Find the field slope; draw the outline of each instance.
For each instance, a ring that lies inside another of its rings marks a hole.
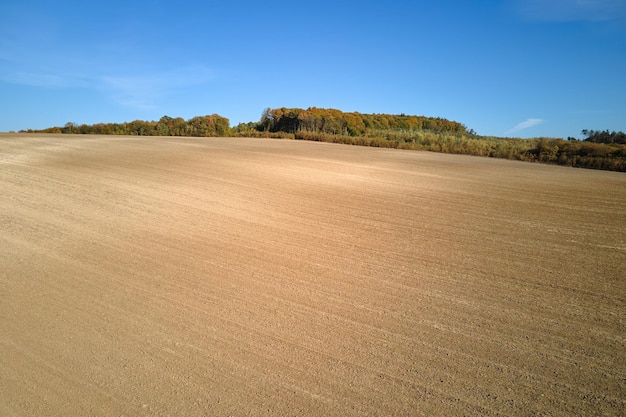
[[[624,415],[626,397],[626,174],[473,157],[295,141],[212,138],[161,138],[0,134],[0,415],[7,416],[227,416],[285,416]]]

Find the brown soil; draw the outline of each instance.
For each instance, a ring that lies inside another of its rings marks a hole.
[[[109,137],[4,134],[0,142],[0,416],[297,416],[624,415],[626,392],[626,174],[491,159],[283,140]]]

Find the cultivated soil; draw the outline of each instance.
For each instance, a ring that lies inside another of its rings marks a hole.
[[[0,416],[532,416],[625,416],[626,399],[626,174],[474,157],[285,140],[226,138],[166,138],[0,134]]]

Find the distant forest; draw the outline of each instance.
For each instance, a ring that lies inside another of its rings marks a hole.
[[[312,107],[307,109],[293,108],[265,109],[257,122],[241,123],[231,128],[228,119],[217,114],[195,117],[188,120],[164,116],[158,121],[135,121],[123,123],[100,123],[92,125],[67,123],[62,127],[22,131],[28,133],[51,133],[154,136],[233,137],[280,138],[320,141],[357,145],[475,155],[554,164],[576,167],[610,170],[626,172],[626,133],[583,129],[584,140],[549,138],[524,139],[481,136],[460,123],[437,117],[416,116],[410,115],[368,114]]]
[[[609,130],[602,131],[598,131],[583,129],[582,134],[586,137],[585,141],[595,143],[618,144],[626,144],[626,134],[622,132],[609,132]]]
[[[164,116],[158,121],[146,121],[136,120],[131,122],[119,123],[100,123],[92,125],[83,124],[79,125],[69,122],[62,127],[53,127],[40,130],[33,130],[21,131],[27,133],[53,133],[76,134],[121,135],[152,136],[176,136],[207,137],[212,136],[217,137],[230,135],[230,128],[229,119],[215,114],[212,115],[200,116],[187,120],[180,118],[173,118],[168,116]]]

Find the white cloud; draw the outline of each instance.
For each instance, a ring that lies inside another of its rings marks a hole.
[[[197,66],[180,68],[158,73],[127,76],[102,76],[100,90],[117,102],[125,106],[142,109],[149,109],[157,107],[159,101],[177,91],[211,82],[215,78],[212,72],[206,68]]]
[[[81,88],[94,90],[123,106],[143,110],[156,108],[165,99],[170,96],[193,87],[197,87],[214,81],[215,77],[209,69],[199,66],[182,67],[160,72],[144,73],[137,75],[125,75],[117,76],[82,73],[65,73],[61,68],[46,68],[33,71],[14,65],[13,68],[0,68],[0,81],[13,84],[52,89]]]
[[[158,84],[154,78],[131,76],[105,76],[101,78],[102,83],[99,88],[103,94],[109,97],[119,104],[129,107],[144,109],[150,109],[156,107],[155,103],[160,96],[160,92]]]
[[[56,88],[88,87],[89,80],[76,74],[67,74],[51,71],[42,71],[36,72],[18,69],[13,71],[9,70],[0,71],[0,80],[10,84],[15,84],[33,87]]]
[[[626,18],[626,1],[622,0],[517,0],[516,5],[517,10],[523,17],[531,20],[544,21],[605,21]]]
[[[514,127],[505,132],[506,135],[517,133],[518,133],[523,130],[536,126],[543,122],[543,119],[535,118],[530,118],[526,120],[519,123]]]

